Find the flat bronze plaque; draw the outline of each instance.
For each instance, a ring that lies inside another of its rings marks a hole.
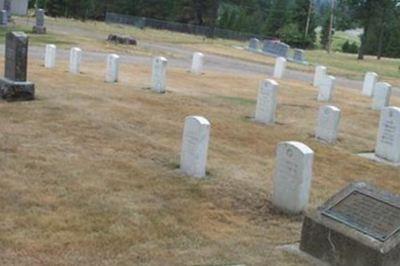
[[[400,230],[400,208],[383,201],[357,191],[354,191],[335,205],[323,211],[322,214],[374,238],[380,241],[384,242],[397,232]]]

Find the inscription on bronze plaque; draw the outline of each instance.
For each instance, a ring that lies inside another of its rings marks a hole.
[[[400,230],[400,208],[399,208],[388,203],[357,191],[353,191],[352,193],[332,207],[323,211],[322,214],[364,233],[382,242],[386,240]]]

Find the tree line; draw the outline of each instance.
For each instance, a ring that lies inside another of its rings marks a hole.
[[[334,34],[338,30],[344,30],[356,28],[361,28],[365,31],[361,38],[361,45],[357,48],[361,60],[365,53],[380,56],[400,57],[400,0],[30,0],[30,6],[46,8],[47,15],[71,17],[82,19],[92,19],[103,20],[107,11],[136,16],[147,17],[169,21],[214,27],[250,33],[268,38],[278,38],[293,46],[301,48],[312,48],[318,45],[316,30],[318,26],[322,28],[320,43],[323,47],[328,46],[330,33]],[[334,19],[331,24],[332,11]]]

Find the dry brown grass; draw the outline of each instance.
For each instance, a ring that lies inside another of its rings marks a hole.
[[[122,65],[121,82],[115,85],[103,83],[104,65],[84,63],[82,75],[75,76],[66,72],[66,62],[61,62],[56,70],[45,70],[38,61],[30,61],[30,79],[36,82],[38,99],[32,102],[16,103],[0,103],[0,254],[1,265],[213,265],[231,263],[243,263],[247,265],[309,265],[304,261],[275,249],[280,245],[300,241],[301,217],[287,217],[276,212],[268,200],[271,194],[276,144],[281,141],[295,140],[304,142],[316,152],[310,209],[315,208],[349,182],[360,180],[368,181],[395,192],[400,192],[400,170],[371,162],[356,156],[356,152],[372,150],[374,146],[379,114],[369,109],[370,100],[361,96],[359,92],[342,88],[338,89],[333,103],[344,111],[339,144],[332,146],[321,144],[312,138],[318,106],[315,89],[307,84],[288,80],[280,81],[278,125],[265,127],[250,121],[249,116],[253,115],[258,87],[263,76],[240,76],[223,73],[208,73],[202,77],[193,76],[180,69],[168,69],[169,92],[162,96],[149,91],[150,67]],[[196,180],[181,175],[178,169],[180,146],[184,118],[189,115],[203,115],[212,122],[212,130],[208,168],[210,177],[206,180]],[[393,105],[400,105],[400,100],[393,98]]]

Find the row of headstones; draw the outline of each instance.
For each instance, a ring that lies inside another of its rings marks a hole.
[[[286,212],[295,214],[304,211],[308,205],[309,193],[311,185],[314,153],[309,147],[302,143],[290,141],[278,144],[277,153],[277,159],[274,182],[272,201],[275,206]],[[194,177],[201,178],[206,175],[207,154],[210,136],[210,132],[211,124],[206,118],[197,116],[191,116],[186,118],[184,128],[181,152],[180,168],[184,174]]]
[[[163,57],[157,57],[153,59],[152,74],[152,90],[159,93],[165,93],[167,85],[166,84],[166,72],[168,60]],[[111,83],[118,82],[119,74],[120,57],[116,54],[111,54],[107,56],[107,65],[106,70],[105,81]],[[82,57],[82,51],[79,47],[75,47],[70,49],[69,69],[70,73],[76,74],[80,74],[80,69]],[[47,44],[45,51],[45,68],[54,68],[56,65],[56,59],[57,49],[54,44]],[[204,54],[197,52],[193,54],[191,73],[197,75],[201,75],[203,71],[204,59]]]
[[[260,50],[265,53],[285,58],[289,58],[289,54],[290,46],[282,42],[274,40],[266,40],[262,46],[262,51],[261,48],[261,41],[256,38],[252,38],[249,43],[249,44],[248,48],[252,51],[260,51]],[[301,63],[305,63],[306,62],[305,58],[304,51],[300,49],[294,49],[293,51],[293,55],[291,59],[295,62]]]
[[[311,184],[313,156],[313,151],[304,144],[296,142],[285,142],[278,145],[278,158],[276,174],[274,178],[274,186],[273,201],[276,206],[287,212],[296,213],[303,211],[307,207],[309,191]],[[207,158],[210,136],[211,124],[206,118],[198,116],[190,116],[185,119],[181,151],[180,168],[183,173],[189,176],[201,178],[206,176]],[[270,123],[275,121],[276,105],[276,100],[278,85],[274,80],[266,80],[262,84],[258,98],[256,113],[256,121],[264,123]],[[165,91],[165,79],[167,60],[161,57],[156,57],[153,62],[153,90],[160,92]],[[118,76],[119,56],[114,54],[110,54],[107,59],[106,81],[111,82],[117,82]],[[76,74],[80,73],[80,66],[82,55],[82,50],[76,47],[71,49],[69,69],[70,72]],[[45,56],[45,68],[54,68],[56,64],[56,45],[47,45]],[[200,53],[195,53],[193,57],[192,68],[192,73],[197,74],[201,74],[203,69],[204,55]],[[325,139],[326,126],[320,125],[317,135]]]
[[[385,107],[389,106],[390,102],[391,93],[392,89],[390,84],[386,82],[377,82],[378,78],[377,74],[373,72],[368,72],[365,76],[362,93],[367,96],[373,97],[372,109],[376,110],[380,110]],[[331,101],[334,93],[335,85],[336,78],[327,74],[327,68],[323,66],[317,66],[315,70],[313,85],[319,88],[318,101]],[[278,79],[282,79],[285,73],[287,64],[287,60],[282,57],[278,57],[276,61],[273,77]]]
[[[36,12],[36,23],[33,27],[33,32],[39,34],[45,34],[46,32],[46,27],[44,26],[45,16],[45,11],[42,9],[37,9]],[[9,11],[5,10],[1,10],[0,13],[0,27],[7,27],[10,18]]]
[[[312,178],[313,174],[313,167],[314,151],[302,143],[293,141],[279,143],[277,149],[277,160],[275,168],[275,174],[273,178],[273,188],[272,201],[275,206],[285,212],[295,214],[300,213],[306,209],[308,204]],[[210,132],[211,124],[205,117],[191,116],[186,118],[184,128],[181,154],[180,169],[187,175],[200,178],[206,175],[207,154],[210,136]],[[382,110],[378,140],[376,148],[376,152],[378,156],[386,157],[387,159],[400,160],[400,108],[394,107],[387,107]],[[323,136],[331,137],[332,128],[338,125],[340,110],[329,107],[322,107],[320,112],[318,132]],[[387,138],[388,124],[397,129],[397,147],[392,147]],[[397,154],[397,158],[391,157],[395,151]],[[324,112],[328,110],[328,115]],[[323,126],[327,123],[327,127]]]
[[[375,155],[380,158],[387,160],[393,163],[400,163],[400,108],[396,107],[389,107],[392,87],[388,82],[378,82],[378,75],[373,72],[367,72],[364,79],[362,91],[362,94],[369,97],[373,97],[372,105],[372,109],[375,110],[381,111],[378,135],[375,151]],[[331,100],[333,92],[335,77],[327,75],[327,68],[323,66],[317,66],[315,70],[314,83],[313,81],[314,86],[320,87],[319,99]],[[332,114],[333,123],[335,123],[336,119]]]
[[[382,111],[379,134],[376,149],[376,156],[395,162],[400,161],[400,127],[394,122],[393,117],[398,117],[394,115],[387,116],[386,113],[393,114],[398,108],[392,107]],[[265,80],[262,84],[258,96],[255,117],[255,121],[267,124],[274,124],[276,117],[278,84],[273,80]],[[337,138],[341,115],[341,110],[334,106],[327,105],[320,108],[317,121],[317,126],[315,132],[316,138],[325,142],[330,143],[336,142]],[[314,79],[314,85],[320,87],[318,97],[318,101],[331,101],[335,83],[335,77],[327,75],[326,67],[321,66],[317,66]],[[388,102],[386,99],[387,93],[381,93],[391,87],[385,83],[377,83],[377,75],[374,73],[367,73],[364,84],[364,91],[369,91],[373,88],[374,101],[373,108],[379,110],[387,106]],[[158,57],[153,60],[152,81],[152,90],[160,93],[164,93],[166,89],[166,74],[167,60],[163,57]],[[118,82],[119,56],[115,54],[110,54],[107,59],[106,82]],[[71,49],[69,69],[71,73],[78,74],[80,71],[80,66],[82,54],[82,50],[76,47]],[[55,66],[56,49],[55,45],[46,45],[45,67],[51,68]],[[191,72],[195,74],[201,74],[203,70],[204,56],[202,53],[194,53]],[[274,73],[274,78],[282,78],[285,72],[287,61],[283,58],[277,58]],[[386,95],[383,101],[381,95]],[[391,127],[387,125],[395,124]]]
[[[283,142],[278,145],[276,172],[274,177],[273,202],[275,206],[287,212],[294,213],[299,213],[307,207],[312,176],[312,168],[314,152],[304,144],[297,142]],[[180,167],[183,173],[195,177],[202,177],[206,176],[207,157],[211,125],[205,117],[191,116],[186,118],[185,123],[181,151]],[[26,81],[27,53],[28,42],[25,34],[12,32],[7,34],[6,49],[6,71],[5,78],[1,80],[1,84],[6,84],[9,90],[20,91],[22,85],[27,87],[26,91],[34,91],[34,85]],[[376,154],[381,157],[394,161],[400,161],[400,108],[392,107],[387,107],[382,109]],[[267,80],[262,83],[257,102],[256,121],[270,123],[274,121],[277,102],[276,100],[278,85],[275,81]],[[320,109],[316,134],[317,138],[330,141],[336,138],[341,111],[333,107],[327,106]],[[155,89],[160,81],[165,82],[166,60],[160,60],[156,58],[153,63],[153,77],[153,85]],[[78,74],[82,52],[80,48],[72,48],[70,58],[70,71]],[[112,73],[111,81],[117,81],[119,57],[111,54],[108,58],[108,69],[107,74]],[[55,67],[56,49],[55,45],[47,45],[46,50],[45,63],[46,67]],[[204,58],[202,54],[196,53],[194,57],[192,71],[200,74]]]

